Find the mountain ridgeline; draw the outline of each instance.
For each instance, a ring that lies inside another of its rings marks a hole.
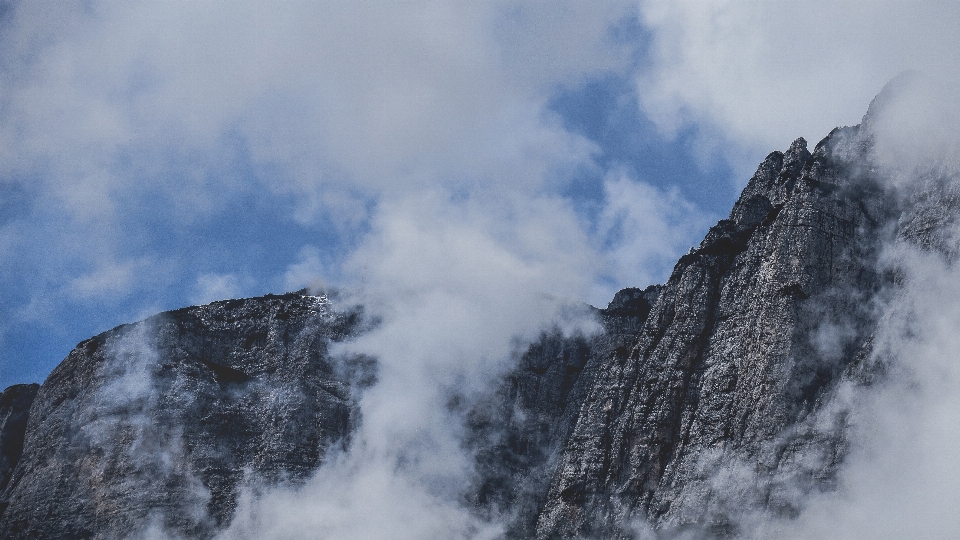
[[[590,335],[543,332],[486,398],[466,409],[463,445],[475,461],[474,481],[463,495],[463,504],[483,518],[506,520],[506,538],[633,538],[652,530],[663,539],[690,533],[699,538],[736,538],[744,523],[756,515],[788,520],[800,514],[807,496],[834,489],[848,449],[846,412],[831,399],[841,384],[868,385],[883,375],[868,359],[879,316],[875,304],[898,285],[898,276],[877,263],[883,244],[896,239],[941,252],[938,233],[953,222],[960,197],[945,197],[951,186],[937,181],[907,198],[892,194],[877,175],[871,121],[881,93],[860,126],[836,129],[810,151],[803,138],[764,159],[727,218],[713,226],[699,245],[680,258],[666,284],[621,290],[605,309],[592,310],[602,329]],[[213,538],[234,519],[242,486],[251,480],[296,486],[314,474],[332,452],[348,449],[360,415],[358,397],[379,378],[376,358],[330,354],[332,345],[358,336],[373,326],[361,307],[340,305],[337,298],[300,292],[183,308],[105,332],[79,344],[41,385],[16,385],[0,394],[0,538],[123,538],[152,525],[181,538]]]

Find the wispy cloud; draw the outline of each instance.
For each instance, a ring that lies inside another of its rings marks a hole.
[[[599,240],[603,243],[602,250],[608,263],[606,274],[611,286],[600,285],[591,300],[602,306],[623,285],[643,286],[665,282],[680,255],[699,242],[698,236],[707,225],[707,217],[704,212],[686,200],[675,190],[665,191],[646,183],[634,180],[621,171],[612,171],[604,181],[605,202],[597,223]]]
[[[920,69],[955,85],[960,81],[960,45],[950,37],[956,32],[960,6],[952,2],[916,2],[893,0],[870,2],[711,2],[646,0],[640,3],[643,24],[651,36],[650,64],[637,78],[643,111],[669,133],[685,126],[697,126],[709,137],[719,136],[725,141],[762,154],[786,146],[799,135],[815,141],[838,125],[855,125],[878,89],[901,70]],[[752,156],[739,166],[750,169],[758,159]]]
[[[630,45],[615,40],[608,29],[634,9],[629,3],[607,3],[600,7],[578,2],[547,4],[408,2],[396,4],[285,2],[281,4],[198,2],[168,2],[119,5],[106,2],[65,2],[52,6],[30,1],[11,4],[3,22],[0,94],[0,169],[5,193],[22,193],[25,207],[4,226],[4,260],[14,269],[4,287],[17,289],[21,305],[51,297],[62,282],[75,282],[84,291],[111,289],[128,301],[171,305],[189,300],[196,283],[211,275],[251,275],[261,284],[243,290],[266,293],[272,285],[291,285],[287,269],[301,263],[297,250],[308,244],[333,253],[319,270],[345,280],[340,267],[385,204],[438,190],[460,197],[496,192],[537,205],[538,198],[554,196],[573,170],[590,162],[597,145],[565,129],[546,105],[556,89],[627,67]],[[140,278],[149,271],[125,272],[143,261],[152,261],[165,276],[165,288]],[[271,256],[279,240],[297,246]],[[44,278],[24,282],[40,267]]]
[[[463,411],[450,405],[458,399],[468,400],[493,384],[514,362],[518,349],[548,326],[565,299],[582,297],[593,274],[585,236],[575,227],[571,209],[561,200],[499,200],[497,205],[471,199],[452,204],[439,192],[386,204],[373,223],[372,233],[351,259],[350,266],[366,277],[360,299],[380,322],[375,329],[340,347],[338,353],[363,354],[379,359],[378,382],[359,398],[361,421],[348,453],[326,463],[304,487],[266,489],[260,495],[248,494],[225,538],[283,537],[366,538],[494,538],[503,524],[479,518],[462,499],[472,480],[471,453],[462,446]],[[590,328],[591,319],[580,322]]]

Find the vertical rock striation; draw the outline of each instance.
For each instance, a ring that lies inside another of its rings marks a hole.
[[[544,503],[562,443],[567,440],[576,420],[580,407],[604,362],[611,354],[623,354],[645,321],[660,291],[657,285],[646,289],[628,288],[617,293],[606,309],[589,312],[602,323],[602,332],[588,336],[580,334],[566,335],[558,328],[545,332],[520,357],[517,367],[508,373],[494,395],[478,404],[469,414],[467,446],[475,451],[477,467],[476,484],[467,498],[488,517],[505,518],[509,525],[507,536],[511,538],[529,538],[535,535],[536,516]]]
[[[699,246],[680,259],[627,355],[610,355],[587,394],[572,433],[565,446],[537,526],[537,537],[631,537],[631,523],[650,524],[659,529],[701,528],[703,536],[734,534],[743,509],[763,508],[782,516],[796,512],[795,487],[811,490],[828,487],[843,450],[842,424],[804,428],[804,422],[817,408],[866,341],[874,323],[869,300],[881,285],[874,261],[886,209],[870,176],[851,166],[850,154],[861,156],[867,147],[856,129],[835,130],[811,154],[800,138],[785,153],[773,152],[762,162],[728,218],[712,228]],[[736,477],[733,490],[726,479]]]
[[[39,384],[19,384],[8,388],[0,394],[0,493],[5,488],[22,455],[25,434],[29,410],[39,389]],[[0,501],[0,513],[6,507],[6,501]]]
[[[0,535],[4,538],[122,538],[141,534],[150,526],[190,538],[207,538],[231,519],[239,491],[246,480],[276,482],[301,480],[318,467],[330,446],[344,443],[352,425],[355,406],[351,396],[351,385],[373,376],[365,360],[335,361],[328,353],[329,345],[355,332],[360,317],[356,311],[336,312],[327,298],[294,294],[223,302],[164,313],[135,324],[118,327],[79,344],[45,381],[30,411],[23,454],[2,496],[9,504],[0,518]]]

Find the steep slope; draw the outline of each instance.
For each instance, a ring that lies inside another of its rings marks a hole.
[[[558,328],[545,332],[521,355],[517,367],[506,374],[496,392],[469,412],[467,446],[476,451],[476,484],[468,497],[470,502],[489,517],[507,516],[510,526],[507,535],[512,538],[529,538],[535,534],[536,517],[544,503],[559,452],[572,429],[582,402],[607,357],[633,343],[661,289],[651,285],[645,290],[630,288],[619,291],[607,308],[593,313],[601,322],[602,331],[589,336],[580,334],[566,335]]]
[[[195,538],[208,536],[231,519],[238,489],[246,477],[276,481],[301,479],[317,468],[329,446],[344,441],[350,431],[354,408],[350,383],[372,375],[362,358],[353,363],[334,361],[327,353],[328,345],[354,332],[360,316],[355,311],[337,312],[326,298],[293,294],[246,300],[232,300],[160,314],[138,323],[122,326],[80,343],[44,382],[31,409],[22,456],[2,497],[9,503],[0,520],[0,538],[116,538],[133,536],[152,524],[171,533]]]
[[[664,532],[695,529],[701,537],[732,536],[750,511],[776,516],[794,516],[806,493],[830,488],[844,452],[843,411],[821,411],[825,398],[863,354],[876,321],[871,302],[889,281],[876,268],[877,251],[899,213],[893,200],[880,187],[870,167],[871,134],[857,127],[835,130],[810,154],[803,139],[797,139],[786,153],[772,152],[757,170],[729,216],[711,229],[702,243],[679,261],[629,354],[611,356],[585,399],[572,435],[567,442],[537,528],[537,537],[632,537],[635,528],[653,527]]]
[[[39,389],[39,384],[21,384],[9,387],[0,394],[0,493],[5,488],[14,469],[17,465],[22,454],[25,433],[29,410]],[[5,501],[0,504],[0,513],[6,505]]]

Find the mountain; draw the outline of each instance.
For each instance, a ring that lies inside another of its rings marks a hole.
[[[330,344],[357,332],[361,317],[358,311],[334,311],[326,298],[292,294],[221,302],[164,313],[135,324],[121,326],[80,343],[37,389],[14,387],[4,392],[2,404],[11,403],[4,425],[2,447],[22,440],[22,455],[5,452],[3,457],[15,467],[7,476],[0,534],[3,538],[124,538],[146,523],[159,519],[157,526],[190,537],[207,538],[231,519],[240,483],[249,475],[274,480],[303,478],[318,467],[330,446],[347,443],[356,411],[350,388],[370,383],[376,371],[364,357],[333,363],[326,352]],[[29,421],[19,420],[29,407]]]
[[[884,106],[905,82],[896,79],[874,101],[860,126],[835,129],[811,151],[803,138],[764,159],[727,218],[713,226],[699,245],[681,257],[665,285],[620,290],[606,309],[591,309],[602,330],[591,335],[545,330],[485,397],[464,406],[463,445],[474,459],[475,475],[462,500],[477,515],[491,519],[506,516],[508,538],[632,538],[654,529],[663,538],[692,533],[699,538],[735,538],[751,520],[796,518],[810,495],[835,489],[848,449],[848,409],[836,396],[841,388],[870,386],[885,375],[872,347],[882,312],[877,307],[903,279],[881,261],[884,246],[899,240],[929,251],[950,254],[942,232],[953,224],[960,198],[948,177],[932,175],[908,193],[891,189],[878,167],[875,123]],[[107,538],[131,536],[152,527],[188,538],[210,538],[231,522],[243,485],[302,484],[335,452],[349,451],[363,389],[377,383],[378,363],[372,357],[331,354],[331,347],[377,326],[361,307],[304,292],[187,307],[116,328],[80,343],[40,386],[18,385],[0,395],[0,532],[4,538]]]

